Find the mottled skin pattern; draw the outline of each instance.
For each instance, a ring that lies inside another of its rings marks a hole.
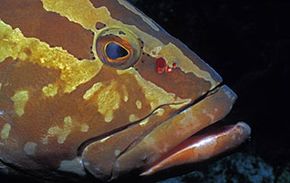
[[[133,170],[152,166],[163,156],[197,132],[224,117],[230,110],[236,96],[229,88],[221,84],[222,80],[218,74],[183,44],[171,36],[149,18],[123,0],[31,0],[27,1],[11,0],[0,0],[0,160],[6,165],[12,165],[17,169],[41,176],[62,176],[63,172],[84,176],[89,172],[97,178],[108,180]],[[230,135],[223,131],[226,141],[214,139],[216,144],[204,149],[208,155],[202,158],[198,157],[193,161],[189,158],[184,163],[206,159],[240,143],[250,134],[243,123],[241,128]],[[107,55],[106,46],[111,43],[116,43],[127,51],[127,56],[113,60]],[[156,68],[158,59],[165,61],[166,67]],[[171,166],[180,164],[177,159]]]

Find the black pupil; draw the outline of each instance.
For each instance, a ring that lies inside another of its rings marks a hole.
[[[128,51],[121,46],[113,42],[112,42],[108,44],[106,48],[106,53],[109,58],[114,60],[120,58],[127,56],[129,54]]]

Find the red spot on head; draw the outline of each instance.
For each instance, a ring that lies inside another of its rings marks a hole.
[[[167,64],[166,63],[165,59],[163,58],[159,58],[157,59],[156,60],[156,72],[160,74],[163,74],[161,73],[165,72]]]
[[[168,66],[165,59],[161,57],[157,59],[156,60],[156,72],[159,74],[161,74],[165,72],[168,73],[172,72],[174,68],[175,69],[177,66],[177,64],[175,63],[173,63],[172,67]]]

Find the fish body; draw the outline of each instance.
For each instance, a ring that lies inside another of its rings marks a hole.
[[[108,180],[115,179],[124,174],[137,170],[143,175],[148,175],[173,166],[197,162],[211,157],[240,144],[250,135],[250,128],[244,123],[240,123],[206,135],[191,138],[198,132],[223,118],[231,109],[237,95],[228,87],[222,83],[222,78],[212,68],[181,42],[170,35],[152,20],[124,0],[33,0],[26,1],[10,0],[0,0],[0,160],[3,165],[32,175],[44,177],[64,177],[68,174],[84,177],[91,173],[96,179]]]

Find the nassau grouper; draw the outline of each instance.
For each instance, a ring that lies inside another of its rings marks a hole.
[[[225,117],[230,111],[237,96],[230,88],[223,84],[222,79],[213,69],[181,42],[170,35],[148,17],[124,0],[0,0],[0,157],[2,173],[13,174],[19,172],[47,179],[75,179],[91,176],[104,181],[109,181],[131,172],[136,172],[142,176],[147,176],[165,169],[205,160],[238,146],[250,136],[251,131],[249,126],[242,122],[201,133],[201,131]]]

